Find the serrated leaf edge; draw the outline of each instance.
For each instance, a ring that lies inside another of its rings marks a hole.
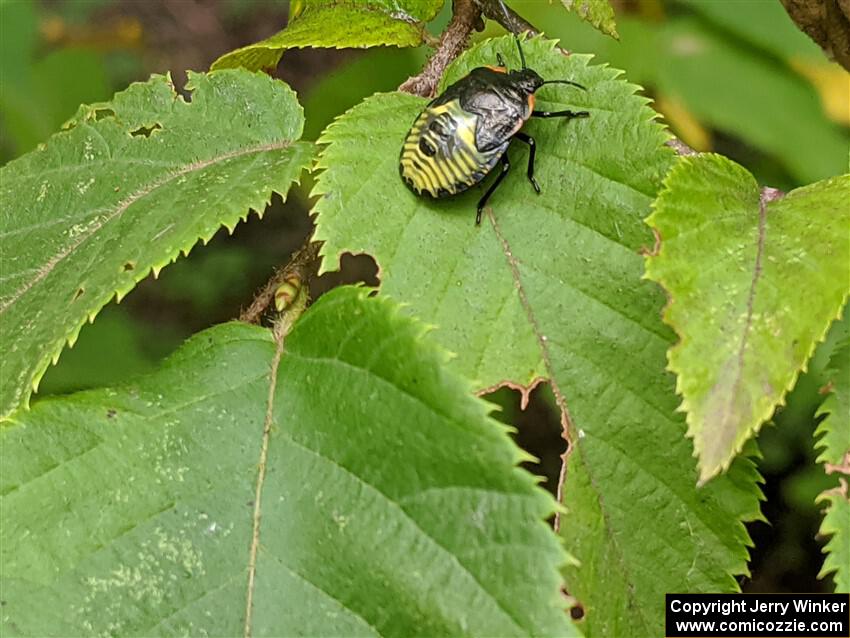
[[[831,389],[816,411],[815,416],[827,415],[820,423],[814,433],[814,448],[821,451],[816,460],[823,464],[826,474],[838,473],[839,486],[824,491],[816,497],[815,504],[827,503],[822,513],[822,519],[817,535],[830,539],[822,546],[823,564],[816,578],[822,579],[831,574],[836,574],[836,593],[843,592],[837,577],[843,569],[848,571],[843,577],[850,582],[850,568],[838,562],[834,545],[840,541],[839,534],[842,530],[833,521],[838,505],[850,500],[850,493],[848,493],[848,479],[850,479],[850,449],[843,451],[843,459],[837,464],[832,464],[827,457],[830,451],[826,443],[827,425],[833,415],[833,408],[829,403],[830,399],[835,397],[835,390]],[[837,343],[835,353],[842,356],[848,342],[844,340]],[[826,369],[832,369],[831,360]]]
[[[685,413],[688,427],[686,435],[694,442],[694,456],[698,462],[700,477],[697,485],[703,485],[716,476],[728,470],[731,464],[740,453],[749,439],[754,438],[778,408],[785,406],[788,392],[793,388],[801,374],[807,371],[809,362],[817,346],[825,340],[830,327],[835,320],[839,319],[850,295],[850,289],[845,293],[836,315],[826,323],[819,337],[814,338],[801,366],[794,372],[774,405],[762,411],[757,423],[742,434],[737,432],[731,453],[727,455],[727,459],[715,468],[707,468],[701,463],[700,448],[697,444],[696,426],[690,404],[682,392],[680,372],[670,358],[673,352],[681,349],[686,340],[677,326],[669,320],[668,312],[673,300],[665,279],[652,271],[651,265],[663,250],[663,238],[653,222],[657,211],[657,205],[663,196],[672,190],[670,182],[676,176],[703,157],[712,157],[747,174],[758,190],[758,184],[751,173],[738,164],[721,155],[714,153],[700,153],[692,155],[681,156],[664,178],[661,189],[652,204],[652,211],[645,221],[652,229],[658,239],[659,248],[656,254],[647,254],[645,260],[645,272],[643,278],[653,281],[661,286],[668,299],[662,311],[662,319],[677,335],[678,341],[668,349],[666,369],[676,376],[676,393],[683,398],[676,411]],[[820,183],[819,182],[788,192],[785,197]]]
[[[7,414],[0,417],[0,422],[7,420],[18,408],[28,409],[32,393],[36,393],[44,375],[51,365],[56,365],[65,347],[73,347],[86,323],[93,323],[99,312],[114,299],[118,303],[142,281],[151,274],[157,279],[162,269],[175,262],[182,256],[187,256],[199,244],[206,245],[223,227],[232,235],[239,222],[246,222],[253,211],[261,220],[266,208],[270,205],[273,194],[277,193],[285,200],[289,189],[294,185],[300,184],[304,170],[303,168],[298,177],[292,180],[286,192],[280,192],[276,189],[270,189],[262,211],[250,209],[238,217],[236,221],[230,224],[222,222],[208,233],[197,236],[186,245],[173,249],[171,254],[144,270],[134,271],[134,275],[122,285],[104,297],[102,303],[95,303],[93,309],[75,326],[70,327],[65,338],[56,342],[55,348],[46,351],[40,364],[34,370],[30,384],[31,392],[27,392],[25,387],[20,389],[18,404]],[[302,143],[298,140],[290,140],[280,147],[281,149]]]
[[[838,506],[839,499],[845,502],[849,500],[847,478],[839,476],[839,486],[825,491],[816,497],[815,502],[820,503],[827,502],[819,530],[817,535],[829,538],[822,548],[823,558],[823,564],[817,575],[817,579],[822,579],[831,574],[840,575],[842,568],[849,572],[844,576],[850,580],[850,568],[838,562],[833,546],[840,541],[839,535],[842,530],[834,523],[833,518]],[[835,593],[843,593],[840,584],[836,583]]]
[[[538,527],[542,526],[554,541],[553,546],[557,546],[558,560],[550,565],[553,580],[564,586],[561,568],[577,560],[565,549],[563,541],[546,522],[546,518],[565,510],[540,484],[544,479],[520,467],[520,463],[538,460],[513,442],[510,436],[516,429],[495,419],[491,415],[497,406],[477,395],[472,381],[456,372],[447,372],[446,364],[456,355],[428,336],[436,328],[403,311],[405,303],[398,301],[389,295],[381,294],[367,298],[372,289],[364,286],[358,286],[359,298],[368,302],[382,304],[387,311],[388,320],[410,328],[415,341],[427,356],[433,356],[440,364],[439,369],[441,375],[451,377],[454,385],[462,390],[462,394],[476,406],[481,418],[492,426],[502,443],[513,451],[513,464],[512,471],[517,479],[527,483],[531,491],[541,503],[541,510],[545,501],[546,509],[536,521]],[[567,602],[557,589],[552,595],[552,606],[556,609],[567,610]]]
[[[616,28],[615,15],[614,9],[608,2],[608,5],[611,11],[610,26],[605,24],[606,19],[594,20],[590,19],[587,10],[583,10],[576,3],[581,0],[561,0],[562,5],[568,11],[578,16],[581,20],[586,22],[602,33],[611,37],[619,41],[619,35]]]
[[[181,255],[188,256],[190,251],[201,241],[205,246],[223,226],[232,235],[238,223],[247,221],[251,208],[231,223],[222,222],[208,233],[198,235],[187,246],[174,248],[169,256],[145,270],[135,271],[129,281],[103,297],[103,303],[96,302],[93,309],[86,314],[78,324],[67,329],[65,337],[56,341],[56,347],[46,350],[27,384],[17,388],[15,402],[4,414],[0,414],[0,422],[4,421],[19,408],[28,409],[32,393],[37,392],[41,380],[51,364],[56,365],[65,346],[73,347],[85,323],[93,323],[98,313],[115,298],[118,303],[141,281],[150,274],[157,278],[163,268],[175,262]],[[299,145],[316,147],[313,143],[301,140],[304,112],[295,92],[288,84],[281,83],[292,95],[294,103],[302,118],[301,129],[297,137],[268,144],[234,150],[211,160],[191,162],[155,181],[148,189],[148,193],[177,178],[199,164],[204,167],[243,155],[273,150],[281,150]],[[38,144],[36,151],[44,151],[50,141],[70,134],[72,129],[95,116],[99,110],[111,110],[111,101],[79,105],[77,110],[48,141]],[[162,82],[172,91],[172,99],[188,106],[192,105],[175,88],[170,71],[163,74],[153,74],[146,80],[133,82],[119,93],[125,93],[137,86]],[[261,219],[275,192],[285,200],[293,185],[300,184],[303,174],[308,171],[312,161],[308,158],[298,175],[291,180],[285,193],[273,188],[268,188],[262,211],[254,211]],[[136,191],[119,202],[117,210],[122,212],[145,194]],[[195,81],[209,75],[189,70],[186,89],[193,93],[198,87]],[[10,301],[4,300],[0,313],[13,303],[34,283],[14,292]],[[88,238],[90,234],[81,236],[81,242]],[[4,170],[14,164],[14,160],[5,166]],[[44,276],[53,269],[47,269]]]
[[[303,49],[310,48],[340,50],[353,48],[349,45],[336,43],[325,45],[308,44],[282,45],[275,45],[271,41],[285,34],[292,23],[292,19],[284,28],[269,37],[254,43],[246,45],[223,54],[216,59],[210,66],[210,71],[241,67],[253,70],[259,70],[251,66],[246,66],[239,61],[244,53],[259,50],[274,52],[270,59],[274,58],[272,69],[276,68],[285,52],[290,49]],[[373,48],[381,46],[392,46],[400,49],[419,46],[427,42],[428,34],[425,27],[426,21],[409,20],[398,18],[389,14],[383,14],[412,28],[418,32],[418,44],[407,44],[400,42],[386,42],[361,45],[359,48]],[[304,10],[294,17],[298,20],[303,19]],[[354,6],[348,8],[357,11],[358,7]]]

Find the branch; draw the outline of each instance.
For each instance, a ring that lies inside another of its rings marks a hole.
[[[675,151],[678,156],[685,156],[696,155],[699,153],[693,149],[679,139],[677,138],[670,138],[665,144],[670,147]]]
[[[470,36],[473,30],[480,22],[481,12],[475,0],[454,0],[452,19],[446,29],[441,36],[435,52],[428,61],[421,73],[408,79],[400,86],[399,90],[424,97],[434,97],[440,79],[448,65],[453,60],[466,48]]]
[[[502,9],[501,4],[498,0],[474,0],[479,7],[483,15],[488,18],[497,22],[507,30],[512,33],[518,34],[524,32],[529,32],[530,36],[538,35],[540,31],[516,12],[505,5],[508,15],[507,19]]]
[[[828,56],[850,71],[850,0],[781,0],[786,11],[799,28],[820,46]]]
[[[469,38],[473,30],[483,30],[482,15],[497,22],[510,32],[517,33],[528,31],[532,36],[540,33],[535,27],[510,8],[504,7],[507,11],[506,17],[501,0],[454,0],[452,19],[440,39],[436,49],[421,73],[408,79],[400,86],[399,90],[425,97],[433,97],[436,93],[437,86],[447,67],[467,46]]]

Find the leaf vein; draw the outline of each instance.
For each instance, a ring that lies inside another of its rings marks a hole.
[[[278,555],[267,548],[263,548],[264,553],[276,560],[280,567],[300,581],[306,584],[323,595],[339,604],[342,608],[349,612],[355,617],[360,620],[371,629],[372,629],[377,637],[381,637],[384,635],[366,618],[330,592],[315,583],[301,573],[291,567]]]
[[[290,146],[291,142],[287,140],[236,150],[210,159],[197,161],[186,165],[182,168],[150,183],[118,203],[111,213],[84,231],[69,244],[48,260],[43,266],[38,269],[37,275],[19,288],[6,300],[0,305],[0,315],[4,312],[32,287],[49,275],[58,264],[66,258],[83,243],[110,222],[120,217],[133,204],[156,190],[189,173],[203,170],[208,167],[237,157],[274,150],[279,150]]]
[[[522,626],[510,611],[506,609],[501,601],[496,598],[459,558],[430,534],[396,501],[376,486],[331,458],[295,439],[287,432],[282,431],[278,434],[297,447],[307,452],[337,468],[345,475],[351,477],[359,485],[373,492],[386,501],[389,506],[398,510],[403,517],[426,539],[435,546],[445,552],[451,561],[455,562],[471,579],[478,587],[512,623],[516,627],[522,630]]]

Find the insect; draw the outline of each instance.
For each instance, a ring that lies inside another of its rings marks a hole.
[[[477,204],[476,225],[480,224],[485,205],[511,168],[507,152],[511,140],[516,139],[529,146],[527,177],[538,194],[542,191],[534,176],[536,143],[533,137],[519,130],[530,117],[551,118],[580,118],[589,116],[589,112],[565,110],[552,112],[534,110],[536,90],[547,84],[567,84],[586,90],[581,84],[568,80],[545,80],[527,65],[519,37],[515,35],[522,69],[509,72],[501,55],[497,54],[498,66],[478,67],[452,85],[427,105],[414,122],[405,139],[400,155],[399,172],[405,184],[417,195],[443,198],[463,192],[482,181],[501,160],[501,171]]]

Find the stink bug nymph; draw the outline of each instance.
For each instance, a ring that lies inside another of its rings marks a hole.
[[[527,67],[520,40],[515,36],[522,68],[509,72],[500,54],[497,59],[498,66],[478,67],[452,85],[427,105],[414,122],[405,139],[400,156],[400,174],[406,185],[417,195],[443,198],[463,192],[482,181],[501,159],[501,171],[478,202],[476,220],[479,225],[487,201],[503,180],[510,168],[507,150],[512,139],[517,139],[529,146],[527,177],[538,194],[542,191],[534,177],[535,139],[519,130],[530,117],[553,118],[574,118],[589,117],[589,112],[567,110],[550,112],[534,110],[535,92],[545,84],[568,84],[584,90],[584,86],[569,80],[545,80],[535,71]]]

